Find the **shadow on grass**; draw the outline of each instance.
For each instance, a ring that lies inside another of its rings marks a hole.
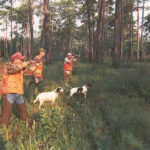
[[[6,145],[5,147],[6,143],[6,142],[2,136],[0,134],[0,150],[6,150]]]

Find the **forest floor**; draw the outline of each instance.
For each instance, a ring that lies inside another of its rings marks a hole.
[[[65,85],[63,86],[65,93],[57,99],[55,105],[51,106],[51,103],[45,103],[40,111],[38,108],[38,104],[33,104],[34,99],[38,93],[38,91],[34,84],[28,86],[29,82],[29,78],[25,76],[25,92],[24,96],[26,101],[27,110],[29,114],[31,123],[32,125],[28,128],[26,124],[20,121],[18,114],[14,105],[13,112],[8,129],[0,128],[0,150],[53,150],[136,150],[149,150],[150,144],[150,77],[150,62],[137,62],[130,66],[121,66],[117,68],[113,68],[110,63],[100,64],[79,63],[79,66],[74,67],[72,84],[69,86],[81,86],[87,83],[91,83],[92,87],[89,90],[87,100],[84,100],[83,95],[76,95],[71,98],[68,97],[69,87]],[[60,86],[60,84],[63,78],[62,61],[45,67],[44,70],[44,80],[40,83],[39,88],[41,92],[46,91],[50,91]]]

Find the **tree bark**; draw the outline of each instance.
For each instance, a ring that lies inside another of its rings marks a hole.
[[[27,28],[28,34],[28,56],[30,60],[32,58],[31,53],[31,38],[30,34],[31,36],[30,31],[30,19],[29,18],[30,18],[28,14],[28,22]]]
[[[130,24],[129,39],[129,51],[130,49],[129,58],[131,62],[132,62],[134,58],[133,49],[133,14],[134,4],[134,0],[132,0],[131,5],[130,15],[131,19]]]
[[[140,59],[142,59],[143,55],[143,36],[144,24],[143,26],[144,22],[145,10],[145,0],[143,0],[142,14],[142,23],[141,36],[141,46],[140,55]]]
[[[40,28],[41,32],[40,30],[41,34],[41,38],[42,36],[42,31],[43,33],[42,29],[43,31],[42,27],[43,17],[42,11],[42,7],[43,5],[42,0],[40,0]]]
[[[98,17],[97,26],[97,30],[96,45],[95,56],[96,62],[99,62],[103,63],[104,62],[105,48],[105,0],[98,0]]]
[[[98,14],[97,29],[97,37],[96,46],[97,44],[96,49],[96,53],[95,51],[96,57],[96,62],[99,62],[100,60],[100,55],[102,54],[101,51],[101,46],[102,42],[101,44],[102,31],[101,33],[102,29],[102,12],[103,8],[102,10],[103,4],[103,0],[98,0]]]
[[[88,52],[89,54],[88,49],[88,29],[87,25],[85,25],[86,31],[86,33],[84,45],[85,54],[85,58],[88,58]]]
[[[51,51],[50,44],[50,19],[48,11],[48,3],[49,1],[48,0],[44,0],[44,15],[43,28],[41,40],[41,47],[42,47],[46,50],[48,55],[50,55]]]
[[[90,6],[91,8],[90,4],[90,0],[87,0],[86,3],[87,8],[87,12],[88,26],[88,43],[89,41],[88,45],[89,43],[88,50],[89,48],[88,53],[89,61],[91,64],[92,60],[92,42],[91,35],[92,37],[92,33],[91,29],[92,31],[91,26],[91,13]]]
[[[12,51],[13,47],[12,43],[13,45],[12,41],[13,42],[12,40],[13,36],[12,38],[13,34],[13,28],[12,15],[13,2],[13,0],[11,0],[11,43],[10,54],[12,54],[13,49]]]
[[[91,48],[92,60],[93,62],[94,58],[94,25],[93,25],[91,33],[91,46],[92,44]]]
[[[5,42],[6,44],[5,35],[5,30],[4,32],[4,58],[6,58],[6,45]]]
[[[31,52],[30,52],[29,56],[31,59],[33,54],[34,48],[34,35],[33,22],[33,0],[29,0],[29,19],[30,33],[30,38],[31,44],[29,45],[30,47]]]
[[[101,44],[101,57],[100,62],[103,63],[104,62],[105,50],[105,0],[103,0],[103,4],[102,9],[103,7],[102,14],[102,31]]]
[[[8,40],[7,42],[8,38],[7,40],[8,37],[7,36],[8,24],[6,19],[6,37],[5,41],[6,47],[5,45],[6,51],[6,58],[8,58]]]
[[[120,31],[120,59],[122,62],[124,53],[123,46],[123,37],[122,28],[123,22],[122,24],[123,18],[123,9],[122,0],[121,3],[121,15],[120,28],[121,28]]]
[[[114,42],[113,57],[113,66],[118,66],[119,64],[119,54],[121,47],[121,8],[122,0],[116,0],[115,14],[115,18],[114,33]]]
[[[140,43],[139,38],[139,1],[137,1],[137,61],[139,58],[139,50],[140,44],[139,41]]]
[[[18,40],[16,40],[16,49],[15,53],[17,51],[18,52],[19,51],[18,44]],[[18,34],[18,23],[16,21],[16,34]]]

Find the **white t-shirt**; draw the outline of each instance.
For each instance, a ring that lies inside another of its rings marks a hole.
[[[66,57],[64,60],[64,63],[68,63],[69,61],[70,60]]]
[[[68,63],[70,61],[67,57],[64,59],[64,63]],[[77,60],[75,58],[71,61],[75,62]]]

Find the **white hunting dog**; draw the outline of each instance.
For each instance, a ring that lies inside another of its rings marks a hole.
[[[79,93],[83,94],[85,99],[87,98],[87,96],[88,88],[91,87],[91,84],[88,84],[84,85],[80,87],[74,87],[70,89],[70,93],[69,96],[71,97],[75,94],[81,94]]]
[[[45,92],[39,93],[34,101],[34,103],[39,102],[39,109],[41,109],[41,105],[42,106],[44,102],[48,101],[52,103],[53,104],[58,97],[60,93],[61,94],[65,91],[60,87],[59,87],[54,90],[49,92]]]

